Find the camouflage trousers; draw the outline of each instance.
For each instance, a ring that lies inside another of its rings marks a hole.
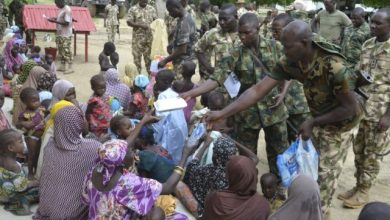
[[[322,209],[324,213],[329,210],[331,206],[331,202],[337,186],[338,179],[340,175],[345,161],[347,156],[348,149],[352,146],[354,137],[357,132],[357,127],[350,130],[346,132],[340,132],[338,129],[322,128],[317,127],[313,129],[313,141],[314,145],[319,153],[319,177],[318,181],[320,189],[321,199],[322,205]]]
[[[287,124],[288,140],[290,143],[294,142],[297,138],[300,126],[303,122],[311,117],[311,114],[309,113],[304,113],[300,114],[289,114],[289,116],[287,120]]]
[[[285,151],[289,147],[287,131],[287,126],[286,121],[282,121],[273,125],[263,128],[265,136],[266,149],[269,168],[270,172],[273,173],[279,177],[279,173],[277,168],[276,161],[277,156]],[[243,126],[242,121],[241,123],[236,121],[236,125],[235,130],[237,138],[237,141],[241,143],[248,148],[257,155],[257,145],[259,137],[259,133],[261,129],[254,129]]]
[[[117,31],[117,25],[106,25],[106,30],[109,43],[110,42],[115,43],[115,39]]]
[[[134,62],[134,63],[137,67],[139,73],[141,73],[142,69],[141,59],[142,57],[143,56],[147,72],[150,74],[151,57],[150,59],[151,49],[152,39],[149,38],[145,40],[146,39],[142,39],[139,37],[134,37],[132,41],[132,51]]]
[[[56,36],[56,42],[58,50],[58,58],[63,64],[68,63],[72,63],[73,55],[72,56],[71,45],[72,37],[68,37]]]
[[[363,120],[360,122],[358,134],[354,141],[354,145],[353,148],[355,156],[355,163],[356,171],[355,176],[357,180],[357,187],[366,188],[370,189],[376,178],[380,169],[380,163],[384,157],[380,155],[386,152],[390,145],[390,131],[388,130],[383,132],[383,131],[378,130],[378,122],[377,122]]]

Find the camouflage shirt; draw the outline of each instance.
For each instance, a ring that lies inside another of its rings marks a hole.
[[[107,6],[106,4],[105,10],[107,14],[106,21],[106,25],[109,26],[114,25],[118,25],[118,19],[119,9],[118,5],[114,5],[108,4]]]
[[[384,42],[376,42],[376,38],[371,38],[364,43],[360,60],[356,68],[368,72],[374,80],[374,83],[367,86],[361,88],[370,96],[365,105],[366,113],[363,119],[371,121],[378,122],[385,113],[390,106],[390,39]]]
[[[354,66],[356,65],[359,60],[362,48],[363,43],[370,38],[370,30],[369,26],[365,21],[360,27],[356,28],[351,26],[344,29],[343,36],[341,43],[341,52],[346,58],[348,62]]]
[[[155,8],[149,5],[147,5],[143,8],[138,5],[140,4],[137,4],[129,9],[128,13],[128,17],[127,20],[136,23],[143,23],[148,25],[153,22],[157,18],[157,14]],[[152,32],[150,28],[149,29],[137,28],[133,27],[133,39],[136,38],[148,36],[152,36]]]
[[[290,115],[302,114],[306,113],[310,113],[310,110],[308,106],[304,92],[302,83],[301,83],[296,80],[292,80],[285,97],[284,102]]]
[[[263,70],[256,62],[252,56],[250,50],[243,46],[231,48],[230,56],[224,58],[221,62],[217,62],[214,74],[210,76],[210,79],[217,81],[221,87],[231,72],[235,73],[241,83],[240,91],[240,95],[247,89],[259,82],[267,75],[267,71]],[[288,116],[286,108],[283,103],[278,107],[274,109],[269,109],[270,106],[274,105],[273,97],[278,94],[278,89],[274,88],[263,100],[258,102],[257,105],[239,113],[244,119],[243,125],[247,126],[253,129],[258,129],[270,126],[287,119]],[[265,67],[269,70],[273,69],[282,52],[282,48],[281,44],[273,40],[266,39],[260,36],[259,49],[259,53],[255,55],[261,60]]]
[[[338,53],[337,49],[333,48],[333,45],[326,42],[321,42],[313,41],[315,52],[312,62],[307,69],[303,70],[300,64],[290,62],[284,55],[279,61],[276,66],[270,74],[270,77],[276,80],[286,80],[295,79],[299,81],[303,84],[304,92],[313,117],[317,117],[329,113],[339,106],[336,96],[338,94],[346,94],[354,91],[356,82],[352,71],[342,55]],[[350,117],[350,118],[334,123],[325,126],[331,128],[333,127],[339,131],[347,131],[356,126],[360,118],[360,113]]]
[[[298,19],[304,21],[308,23],[310,23],[310,19],[308,17],[308,12],[307,12],[303,10],[294,10],[290,12],[291,17],[295,19]]]
[[[209,24],[210,21],[215,18],[214,14],[212,12],[208,11],[206,13],[202,12],[199,12],[199,16],[201,23],[201,27],[202,31],[206,32],[207,31],[210,29]]]

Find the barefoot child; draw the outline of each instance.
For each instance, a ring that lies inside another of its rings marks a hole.
[[[104,45],[103,51],[99,54],[98,58],[100,67],[100,73],[102,74],[106,71],[112,66],[110,63],[109,57],[114,53],[116,49],[115,45],[111,42],[106,42]]]
[[[283,205],[285,199],[283,195],[279,194],[278,189],[278,180],[275,174],[270,173],[266,173],[261,176],[260,180],[262,191],[264,196],[268,201],[270,205],[271,211],[273,213]]]
[[[6,116],[1,108],[3,107],[5,99],[5,94],[3,90],[3,89],[0,88],[0,131],[11,128],[11,127],[8,120],[7,120]]]
[[[174,82],[172,86],[172,88],[175,92],[179,93],[183,93],[193,89],[195,85],[191,80],[192,76],[195,74],[196,64],[190,61],[185,61],[182,66],[183,66],[182,77],[183,75],[183,80],[179,80]],[[196,98],[191,98],[191,99],[187,101],[187,107],[183,109],[187,123],[189,123],[191,115],[191,113],[196,103]]]
[[[5,210],[19,216],[32,214],[29,207],[31,203],[38,202],[38,181],[29,181],[25,172],[16,160],[16,155],[25,153],[26,150],[24,145],[23,136],[13,129],[6,129],[0,132],[0,201],[5,204]]]
[[[96,135],[98,138],[107,133],[109,127],[109,123],[112,117],[111,113],[111,109],[109,103],[109,97],[105,95],[106,87],[106,82],[104,76],[99,74],[92,77],[90,81],[91,88],[94,92],[92,96],[89,100],[86,112],[86,118],[89,125],[89,131]]]
[[[16,127],[24,132],[26,143],[29,151],[28,158],[28,164],[29,178],[31,179],[35,174],[39,152],[41,137],[43,134],[45,126],[45,120],[44,122],[45,114],[45,109],[41,105],[38,91],[32,88],[28,87],[21,91],[20,96],[20,100],[26,105],[26,109],[19,115]]]

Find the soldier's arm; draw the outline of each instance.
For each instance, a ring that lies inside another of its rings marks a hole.
[[[127,22],[128,26],[132,27],[133,28],[148,28],[148,26],[144,24],[138,23],[135,21],[134,20],[134,14],[133,16],[134,12],[132,7],[131,9],[129,9]]]
[[[213,90],[219,86],[218,82],[214,80],[210,79],[209,79],[203,83],[199,86],[187,92],[180,94],[180,95],[183,99],[188,100],[194,97],[197,97],[201,95],[209,92]]]
[[[211,46],[209,42],[211,32],[209,31],[208,33],[207,31],[197,43],[195,47],[195,51],[200,65],[205,67],[210,75],[211,74],[214,72],[214,68],[211,65],[210,60],[205,59],[208,58],[204,52],[205,51]]]
[[[209,122],[215,121],[220,119],[229,117],[250,107],[254,105],[259,101],[265,97],[274,87],[278,85],[279,81],[275,80],[268,76],[266,76],[263,80],[245,91],[242,95],[240,95],[238,99],[220,111],[213,112],[209,112],[206,116],[206,120]]]

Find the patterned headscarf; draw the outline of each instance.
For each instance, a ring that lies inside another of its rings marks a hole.
[[[215,166],[221,166],[225,167],[227,162],[229,161],[230,157],[237,154],[237,149],[235,143],[230,139],[223,136],[219,138],[218,138],[214,144],[213,153],[213,161]]]
[[[46,122],[45,132],[51,127],[54,125],[54,119],[58,111],[66,107],[70,106],[74,106],[74,104],[70,102],[63,100],[60,101],[53,105],[50,111],[50,117],[47,123]]]
[[[83,142],[83,140],[80,136],[85,125],[84,122],[84,116],[82,111],[78,107],[72,106],[67,107],[62,108],[64,109],[59,110],[54,118],[54,136],[55,146],[60,149],[70,151],[78,151]]]
[[[109,85],[113,85],[112,86],[116,85],[120,83],[118,75],[118,73],[117,69],[113,68],[111,68],[107,70],[105,74],[106,79],[106,83]]]
[[[106,142],[101,146],[100,146],[98,151],[99,157],[97,160],[97,172],[102,174],[103,176],[103,185],[107,185],[113,175],[114,175],[116,167],[122,165],[128,149],[128,145],[126,141],[117,139],[115,140],[111,140]]]
[[[22,73],[18,76],[17,81],[18,84],[23,84],[27,79],[29,75],[31,70],[38,65],[32,60],[27,60],[22,66]]]

